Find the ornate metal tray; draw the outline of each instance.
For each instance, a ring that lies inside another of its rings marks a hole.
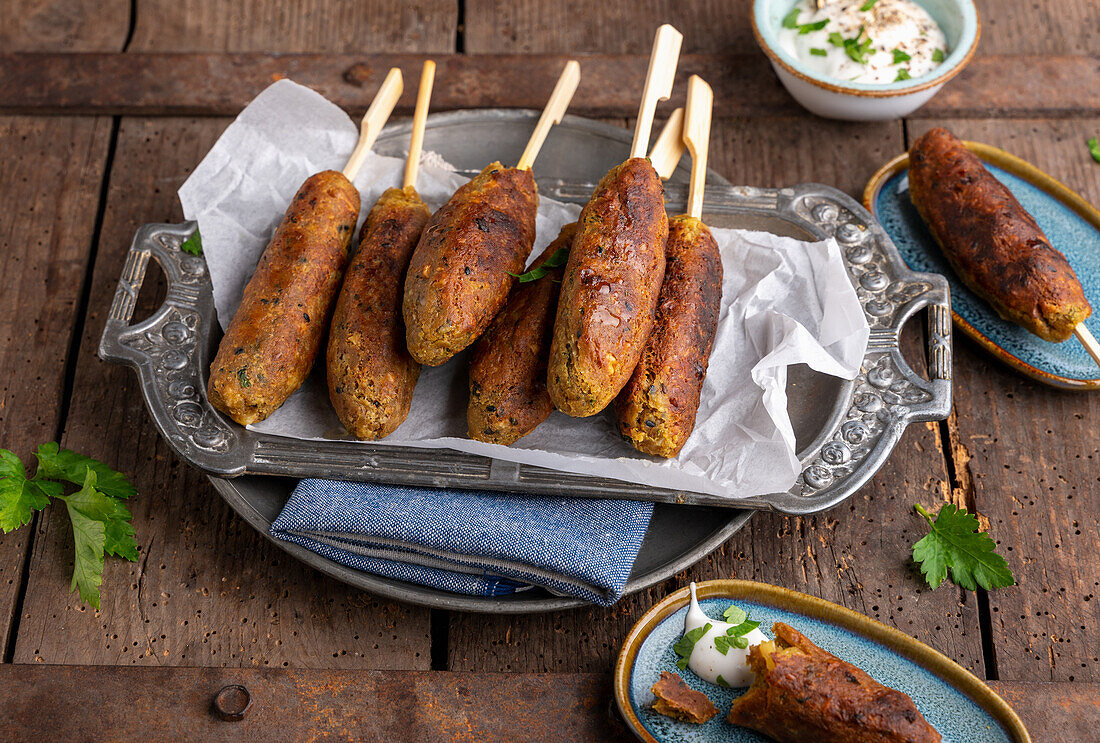
[[[451,451],[392,447],[341,441],[302,441],[249,431],[222,417],[204,398],[207,369],[220,337],[205,261],[179,250],[195,224],[149,224],[138,230],[125,263],[99,346],[100,358],[132,366],[139,374],[143,396],[158,429],[182,459],[208,473],[233,507],[265,534],[293,484],[279,478],[237,478],[242,475],[315,476],[427,486],[509,490],[544,494],[641,499],[672,505],[658,508],[627,590],[631,593],[668,577],[704,557],[748,521],[748,509],[771,509],[794,514],[816,513],[848,498],[878,470],[910,422],[945,418],[951,407],[951,326],[947,283],[940,275],[910,272],[883,230],[857,202],[832,187],[811,183],[783,189],[732,187],[710,172],[703,219],[713,226],[758,229],[804,238],[836,237],[872,329],[861,373],[854,381],[837,380],[801,366],[790,369],[787,394],[803,472],[790,491],[734,501],[707,495],[558,472]],[[550,135],[539,161],[539,192],[555,199],[584,203],[600,176],[627,155],[631,133],[614,126],[568,116]],[[532,112],[480,110],[430,116],[424,144],[460,169],[475,172],[492,159],[516,160],[534,123]],[[295,555],[342,580],[403,600],[465,610],[551,611],[580,603],[537,591],[504,600],[461,597],[346,570],[310,552],[279,543]],[[913,372],[897,347],[900,327],[921,308],[928,308],[930,379]],[[167,275],[167,294],[161,307],[142,323],[129,324],[151,257]],[[402,155],[409,131],[408,123],[387,127],[374,148],[384,154]],[[670,212],[682,211],[687,173],[679,169],[666,186]],[[684,510],[684,505],[715,507]]]

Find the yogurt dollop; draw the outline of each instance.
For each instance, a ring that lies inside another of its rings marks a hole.
[[[728,622],[711,619],[703,612],[698,603],[695,582],[690,585],[691,601],[685,620],[685,634],[696,629],[712,625],[696,642],[688,660],[688,667],[697,675],[710,683],[734,687],[745,687],[751,685],[754,675],[747,664],[748,648],[769,640],[757,627],[743,636],[749,644],[743,649],[730,646],[725,655],[716,648],[715,637],[728,636],[726,632],[736,626]]]
[[[945,35],[932,17],[919,5],[911,0],[826,0],[818,10],[812,0],[800,0],[785,18],[778,34],[779,43],[785,51],[818,74],[838,80],[874,84],[883,84],[922,77],[940,65],[947,56]]]

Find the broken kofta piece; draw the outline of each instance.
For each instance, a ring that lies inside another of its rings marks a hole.
[[[706,695],[687,686],[680,676],[671,672],[663,671],[659,679],[653,686],[651,690],[657,699],[652,707],[655,712],[676,719],[699,724],[707,722],[718,713],[717,708]]]
[[[924,718],[907,695],[879,683],[859,668],[832,655],[786,624],[775,623],[772,629],[776,639],[751,647],[747,661],[757,677],[748,691],[734,701],[727,719],[733,724],[751,728],[782,743],[809,741],[816,743],[940,743],[941,737]]]

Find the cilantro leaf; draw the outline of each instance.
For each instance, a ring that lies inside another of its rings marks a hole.
[[[747,620],[742,622],[736,626],[727,631],[727,634],[740,637],[746,635],[759,627],[760,623],[759,621],[751,621]]]
[[[6,534],[30,522],[35,510],[41,510],[49,504],[49,496],[61,494],[61,485],[57,483],[33,481],[27,478],[23,464],[13,452],[0,448],[0,529]]]
[[[941,63],[945,60],[945,55],[944,50],[938,48],[933,51],[931,58],[933,62]]]
[[[987,534],[980,532],[977,518],[952,504],[945,504],[934,520],[919,503],[914,507],[927,521],[931,529],[930,533],[913,545],[913,557],[921,566],[921,570],[932,589],[938,587],[949,574],[953,582],[966,590],[976,590],[978,586],[986,590],[1015,585],[1014,577],[1005,559],[994,552],[996,544]]]
[[[730,684],[723,678],[721,674],[717,674],[716,681],[718,685],[728,688],[732,688]]]
[[[898,70],[897,75],[894,82],[903,81],[911,79],[910,73],[905,69],[903,68]]]
[[[731,647],[735,647],[739,649],[744,649],[748,647],[748,641],[745,637],[725,635],[719,635],[714,638],[715,648],[725,656]]]
[[[798,27],[797,19],[800,13],[800,8],[795,7],[784,17],[781,24],[783,28],[793,29]]]
[[[748,619],[748,613],[736,606],[731,604],[730,607],[725,610],[723,614],[724,619],[729,623],[737,625]]]
[[[899,64],[903,62],[911,60],[911,55],[898,48],[892,49],[893,60],[893,64]]]
[[[542,278],[548,274],[551,270],[565,265],[568,259],[569,252],[569,248],[559,248],[539,266],[521,274],[517,274],[508,272],[513,277],[517,278],[520,283],[528,283]]]
[[[812,32],[824,29],[827,25],[829,21],[827,18],[813,23],[797,25],[799,35],[805,35]]]
[[[859,9],[860,11],[865,12],[870,11],[873,7],[879,0],[867,0]]]
[[[707,623],[702,627],[694,629],[687,632],[673,645],[673,649],[680,658],[677,662],[677,666],[682,670],[686,669],[691,655],[695,645],[701,637],[707,633],[713,626],[711,623]]]
[[[1089,151],[1092,157],[1096,162],[1100,163],[1100,141],[1097,137],[1093,137],[1087,141]]]
[[[201,256],[203,251],[200,233],[196,229],[186,240],[181,243],[180,248],[183,252],[196,256]]]
[[[136,494],[136,490],[124,475],[102,462],[66,449],[61,449],[56,442],[40,445],[37,452],[39,467],[34,479],[66,480],[79,486],[85,485],[85,470],[90,469],[95,473],[97,481],[96,488],[104,494],[113,498],[126,499]]]

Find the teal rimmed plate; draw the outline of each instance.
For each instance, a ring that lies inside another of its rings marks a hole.
[[[789,624],[824,649],[862,668],[879,682],[907,693],[930,724],[942,735],[944,743],[1030,743],[1030,737],[1019,718],[1006,703],[983,682],[945,656],[904,633],[838,605],[811,596],[775,586],[743,580],[715,580],[696,584],[700,605],[709,616],[719,618],[731,602],[748,611],[752,619],[761,621],[761,629],[771,638],[771,625],[778,620]],[[647,612],[629,632],[614,671],[614,694],[620,714],[638,738],[649,743],[695,742],[704,743],[768,743],[768,739],[748,729],[732,725],[726,721],[732,700],[744,689],[726,689],[706,683],[689,670],[679,671],[672,646],[681,635],[690,595],[686,586],[670,595]],[[720,710],[718,715],[703,725],[677,721],[653,712],[650,688],[664,671],[678,672],[688,685],[707,694]]]
[[[1037,380],[1056,387],[1075,390],[1100,389],[1100,369],[1075,337],[1060,344],[1045,341],[999,316],[991,306],[966,287],[951,268],[908,197],[908,154],[901,154],[879,169],[867,184],[863,197],[864,205],[882,225],[911,269],[943,274],[950,284],[952,312],[956,325],[996,358]],[[990,172],[1008,188],[1037,221],[1053,245],[1065,255],[1082,283],[1086,297],[1095,309],[1100,307],[1100,212],[1066,186],[1029,163],[992,146],[974,142],[963,143],[983,161]],[[1100,315],[1095,314],[1084,323],[1095,334],[1100,332]]]

